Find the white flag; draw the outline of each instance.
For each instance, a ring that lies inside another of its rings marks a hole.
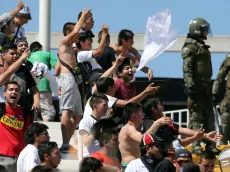
[[[171,12],[167,9],[151,17],[148,17],[146,29],[146,43],[144,51],[141,58],[140,63],[137,70],[140,70],[148,63],[167,49],[172,46],[174,42],[178,39],[179,36],[177,32],[171,24]]]

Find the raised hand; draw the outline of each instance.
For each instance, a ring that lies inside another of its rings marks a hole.
[[[23,1],[18,1],[18,2],[17,6],[19,10],[22,10],[24,6],[25,5],[21,2]]]
[[[195,133],[194,137],[199,140],[200,139],[202,139],[204,135],[204,129],[202,127]]]
[[[168,125],[173,123],[173,121],[171,117],[162,117],[160,118],[155,122],[159,123],[160,126],[164,125]]]
[[[28,58],[30,57],[30,52],[28,47],[22,54],[20,58],[21,59],[24,61]]]
[[[124,57],[123,53],[121,53],[116,60],[115,64],[116,64],[117,67],[121,65],[124,60],[125,56]]]
[[[91,10],[92,9],[84,9],[82,12],[81,19],[80,17],[81,20],[86,21],[86,19],[92,15]]]
[[[153,83],[151,83],[145,90],[145,92],[149,95],[153,95],[154,94],[159,90],[160,86],[155,86],[157,87],[152,86],[155,84]]]
[[[102,26],[102,33],[108,34],[109,26],[104,24]]]
[[[211,132],[210,132],[206,134],[205,133],[205,138],[210,141],[217,142],[221,140],[223,136],[222,135],[218,135],[217,132],[218,131],[213,131]]]

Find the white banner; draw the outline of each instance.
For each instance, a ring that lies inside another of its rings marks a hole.
[[[148,63],[167,49],[172,46],[174,42],[178,39],[179,35],[175,29],[171,24],[171,12],[167,9],[163,11],[162,11],[151,17],[148,17],[146,29],[146,43],[144,51],[141,58],[140,63],[137,70],[140,70]]]

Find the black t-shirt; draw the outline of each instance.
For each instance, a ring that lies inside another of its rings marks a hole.
[[[103,54],[99,55],[101,56],[95,57],[96,60],[103,69],[105,71],[111,67],[112,66],[112,62],[116,61],[115,55],[116,53],[114,49],[110,47],[106,46],[105,46]]]
[[[26,66],[22,65],[21,65],[19,69],[11,76],[11,81],[15,81],[19,84],[20,88],[21,94],[18,104],[23,108],[23,107],[27,108],[31,108],[33,103],[33,101],[32,94],[28,94],[28,90],[32,91],[31,90],[32,87],[36,86],[36,83],[33,78],[29,70]]]
[[[174,166],[168,159],[165,159],[161,161],[156,167],[154,171],[155,172],[176,172],[176,168]]]
[[[179,125],[178,125],[174,123],[170,125],[166,125],[160,126],[155,134],[155,135],[161,139],[163,139],[165,141],[170,141],[168,142],[175,140],[176,138],[179,134]],[[154,122],[153,117],[147,117],[149,118],[145,118],[144,121],[143,126],[142,133],[144,133],[150,128],[153,123]]]

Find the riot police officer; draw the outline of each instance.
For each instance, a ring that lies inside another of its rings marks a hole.
[[[227,75],[226,89],[225,96],[221,102],[220,106],[221,118],[221,123],[222,131],[224,136],[220,142],[221,145],[225,145],[229,143],[227,142],[230,141],[230,54],[227,54],[227,56],[220,66],[220,69],[216,79],[214,82],[213,87],[213,99],[214,105],[217,105],[217,103],[216,99],[219,88],[222,82],[226,77]]]
[[[212,72],[211,55],[209,50],[210,46],[206,45],[204,41],[207,39],[207,35],[210,34],[210,24],[205,20],[201,18],[197,18],[190,21],[189,32],[186,39],[181,52],[183,60],[183,74],[185,86],[185,91],[188,96],[188,100],[187,103],[189,111],[189,129],[197,130],[201,127],[205,128],[205,132],[215,131],[212,97],[212,84],[211,82]],[[202,149],[199,141],[195,141],[192,146],[192,151],[194,154],[198,154],[202,152]],[[216,153],[220,153],[219,152],[214,143],[206,142],[206,149],[211,150]]]

